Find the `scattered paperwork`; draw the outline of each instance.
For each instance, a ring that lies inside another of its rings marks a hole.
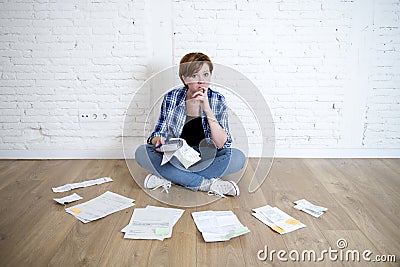
[[[205,242],[209,242],[226,241],[230,239],[250,232],[248,228],[242,225],[236,216],[232,211],[204,211],[202,212],[193,212],[192,216],[197,227],[200,232],[201,232]]]
[[[163,240],[172,236],[172,231],[174,226],[183,214],[184,210],[172,208],[168,208],[152,206],[148,206],[145,208],[138,208],[134,209],[132,216],[128,225],[120,231],[125,233],[124,238],[129,239],[148,239]]]
[[[74,216],[82,222],[87,223],[99,219],[116,212],[133,206],[134,200],[120,195],[109,191],[93,199],[83,203],[67,208],[66,212]]]
[[[175,156],[183,165],[186,169],[188,168],[197,162],[201,160],[200,153],[199,153],[187,144],[185,140],[180,138],[171,138],[171,140],[178,139],[182,140],[183,142],[183,146],[178,149],[174,151],[164,152],[163,157],[161,164],[162,165],[170,161],[173,156]]]
[[[82,199],[82,197],[75,193],[74,194],[66,196],[62,198],[54,198],[55,201],[62,205],[65,205],[72,202]]]
[[[59,187],[53,188],[52,187],[53,192],[57,193],[60,192],[64,192],[72,190],[78,188],[87,187],[89,186],[102,184],[108,182],[113,181],[111,178],[107,177],[104,177],[93,180],[90,180],[82,182],[75,183],[69,184],[64,185]]]
[[[298,220],[295,219],[279,209],[275,207],[272,207],[266,204],[265,206],[253,209],[252,215],[261,221],[272,229],[280,234],[283,234],[291,232],[306,226]]]
[[[295,209],[303,211],[313,216],[318,218],[319,217],[326,211],[328,210],[327,208],[320,206],[315,205],[308,201],[304,199],[303,199],[293,202],[297,205],[294,206]]]

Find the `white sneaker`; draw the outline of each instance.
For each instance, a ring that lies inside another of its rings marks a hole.
[[[155,190],[161,187],[163,187],[163,190],[161,191],[165,191],[169,194],[168,189],[170,189],[172,185],[171,181],[169,181],[165,179],[152,174],[148,174],[145,179],[144,182],[144,188],[149,189]]]
[[[239,188],[237,184],[233,181],[226,181],[219,179],[211,179],[213,180],[208,193],[210,195],[214,194],[223,197],[225,197],[225,195],[235,196],[239,196],[240,194]]]

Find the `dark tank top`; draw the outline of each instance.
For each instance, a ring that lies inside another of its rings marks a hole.
[[[180,138],[181,138],[185,139],[188,145],[191,146],[198,146],[201,140],[205,139],[204,131],[202,123],[202,118],[200,117],[196,117],[186,116],[186,121],[181,134]]]

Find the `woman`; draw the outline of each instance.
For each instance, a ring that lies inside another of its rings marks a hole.
[[[164,97],[159,118],[154,131],[147,140],[148,144],[142,145],[136,150],[135,159],[140,166],[151,172],[145,179],[144,188],[157,188],[161,186],[167,190],[172,183],[181,185],[192,190],[208,191],[221,196],[228,195],[238,197],[240,193],[237,184],[233,181],[226,181],[219,179],[224,175],[232,174],[243,168],[245,161],[245,155],[239,150],[231,147],[232,140],[229,132],[227,104],[223,95],[210,89],[209,85],[213,69],[213,64],[207,55],[200,53],[189,53],[180,60],[179,76],[185,86],[169,91]],[[168,163],[161,165],[163,154],[160,149],[170,137],[179,137],[186,140],[187,144],[200,153],[202,160],[185,170],[176,158],[172,158]]]

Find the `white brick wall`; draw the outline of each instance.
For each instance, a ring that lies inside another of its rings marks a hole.
[[[0,151],[58,151],[62,157],[63,151],[74,150],[79,158],[80,150],[116,151],[120,155],[122,129],[124,114],[134,91],[147,78],[147,60],[145,47],[145,8],[144,1],[38,1],[0,1],[0,53],[1,57],[0,118],[1,124]],[[80,123],[78,114],[83,110],[100,110],[106,112],[110,119],[108,123]]]
[[[290,149],[314,149],[322,151],[326,149],[400,149],[399,77],[400,9],[400,1],[269,1],[234,1],[221,0],[214,4],[204,1],[174,1],[175,23],[175,63],[187,51],[187,47],[208,53],[219,62],[235,67],[252,80],[263,93],[272,111],[276,128],[276,142],[278,154],[281,148],[290,154]],[[372,59],[367,61],[361,57],[367,57]],[[327,153],[321,152],[321,156]]]
[[[372,35],[373,40],[372,45],[371,67],[367,77],[370,84],[367,90],[367,103],[365,109],[365,113],[364,130],[362,142],[364,147],[399,147],[400,139],[400,74],[400,1],[378,1],[374,7],[375,11],[374,24]]]
[[[400,144],[400,1],[390,0],[276,0],[272,1],[254,0],[185,1],[181,0],[155,1],[117,1],[113,0],[83,1],[4,1],[0,2],[0,57],[1,65],[0,88],[0,157],[120,157],[122,153],[121,139],[124,115],[135,91],[150,75],[172,63],[176,64],[186,52],[201,51],[210,55],[214,62],[226,65],[238,70],[251,80],[263,94],[271,110],[275,122],[277,154],[285,156],[309,155],[326,156],[332,151],[339,156],[362,156],[368,151],[389,151],[388,155],[399,156]],[[141,130],[137,130],[152,99],[158,98],[157,89],[133,105],[140,116],[132,117],[132,135],[140,136]],[[79,113],[89,110],[98,110],[108,114],[108,122],[96,123],[84,123],[79,120]],[[231,103],[232,108],[241,108],[239,104]]]

